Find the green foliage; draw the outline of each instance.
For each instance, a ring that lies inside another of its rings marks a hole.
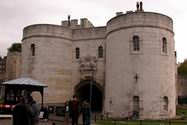
[[[178,74],[183,76],[187,76],[187,60],[186,60],[182,63],[181,63],[177,70],[178,70]]]
[[[137,120],[121,120],[119,119],[115,121],[114,119],[108,119],[98,120],[95,122],[93,123],[97,125],[187,125],[187,119],[186,121],[187,115],[187,107],[179,107],[177,108],[176,109],[176,115],[181,117],[183,119],[172,119],[171,122],[169,119],[165,120],[141,120],[143,121]],[[170,124],[169,122],[170,122],[172,123]]]
[[[183,120],[184,121],[178,121],[174,120],[176,121],[172,120],[171,123],[172,124],[168,123],[171,121],[167,120],[162,121],[160,120],[155,121],[157,120],[143,120],[142,122],[138,120],[122,121],[118,120],[115,122],[114,120],[110,120],[106,119],[105,120],[101,120],[95,121],[97,122],[93,124],[99,125],[186,125],[187,123],[187,122]]]
[[[0,103],[3,103],[4,101],[4,100],[0,98]]]
[[[182,117],[182,119],[187,119],[187,108],[185,107],[179,107],[181,108],[177,108],[176,113],[178,116]]]
[[[181,105],[187,104],[187,98],[185,96],[184,98],[180,97],[179,99],[178,97],[178,104]]]
[[[9,48],[8,49],[9,52],[21,52],[21,43],[13,43],[11,47]]]

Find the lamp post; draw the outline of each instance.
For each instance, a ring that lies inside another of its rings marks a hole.
[[[94,77],[94,73],[95,71],[92,67],[90,70],[90,95],[89,99],[90,103],[90,108],[91,110],[92,97],[92,89]]]
[[[90,111],[91,109],[92,105],[91,107],[92,101],[92,86],[93,82],[91,78],[90,81],[90,95],[89,99],[90,103]]]
[[[80,71],[82,76],[84,76],[84,78],[90,82],[90,91],[89,95],[90,94],[89,98],[90,104],[90,122],[91,120],[91,113],[92,105],[91,107],[92,101],[92,87],[94,83],[93,82],[95,81],[93,81],[95,77],[95,74],[97,70],[97,58],[89,55],[81,58],[80,57],[79,64],[80,64],[79,67],[80,68],[79,71]]]
[[[91,119],[92,115],[91,116],[92,109],[92,89],[93,83],[95,72],[94,67],[91,67],[90,72],[90,98],[89,96],[90,100],[90,124],[91,122],[92,117]]]

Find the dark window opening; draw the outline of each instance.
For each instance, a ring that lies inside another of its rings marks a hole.
[[[162,40],[162,51],[163,53],[167,53],[167,41],[165,37],[163,37]]]
[[[35,44],[31,44],[31,56],[35,56]]]
[[[99,58],[103,58],[103,46],[99,46],[98,49],[98,56]]]
[[[76,52],[76,59],[79,59],[80,57],[80,50],[77,46],[75,50]]]
[[[169,104],[168,98],[169,97],[165,96],[163,98],[164,105],[163,103],[163,109],[166,111],[168,111],[168,102]]]
[[[133,50],[136,51],[140,51],[140,43],[139,36],[133,36]]]

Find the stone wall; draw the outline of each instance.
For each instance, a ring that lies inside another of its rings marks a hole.
[[[156,13],[138,11],[136,12],[129,12],[126,14],[120,14],[108,21],[107,26],[99,27],[94,27],[87,19],[81,20],[84,22],[82,26],[77,24],[77,20],[66,21],[62,22],[62,26],[44,24],[32,25],[24,28],[22,44],[22,76],[29,76],[47,84],[48,88],[44,90],[44,103],[62,103],[70,99],[75,92],[75,87],[81,83],[82,75],[80,71],[80,59],[76,59],[76,54],[75,49],[77,46],[80,50],[80,58],[85,57],[93,57],[97,59],[96,68],[95,80],[105,91],[103,99],[104,105],[103,111],[111,113],[112,117],[124,116],[133,111],[133,97],[136,96],[139,98],[139,112],[140,118],[154,119],[174,117],[175,115],[175,101],[176,97],[175,82],[175,69],[174,40],[173,23],[171,17]],[[138,35],[140,39],[140,51],[133,51],[132,37]],[[162,39],[164,36],[167,40],[167,53],[162,53]],[[104,50],[104,58],[98,58],[98,46],[102,46]],[[163,101],[164,97],[168,98],[168,107],[165,111]],[[35,46],[35,54],[33,57],[31,47],[33,43]],[[41,97],[37,97],[36,93],[34,98],[36,98],[40,102]]]
[[[5,63],[4,68],[4,72],[2,73],[0,73],[0,98],[4,96],[4,88],[5,87],[1,86],[1,83],[5,81],[14,79],[20,77],[21,73],[21,53],[19,52],[8,52],[6,58],[4,58]]]
[[[44,90],[44,103],[60,103],[70,99],[74,93],[75,86],[80,83],[79,60],[75,60],[75,48],[78,47],[80,48],[80,58],[88,55],[92,56],[97,57],[98,53],[98,47],[102,45],[105,49],[105,38],[104,40],[105,32],[105,27],[98,28],[82,29],[76,30],[72,30],[69,28],[60,26],[52,25],[32,25],[34,26],[29,26],[24,29],[23,41],[22,46],[22,76],[29,76],[35,79],[45,83],[49,86]],[[105,60],[99,58],[97,67],[98,67],[96,78],[97,82],[103,86],[104,86],[104,82]],[[32,56],[31,51],[31,44],[35,44],[35,56]],[[39,101],[41,97],[37,96],[37,101]]]
[[[31,26],[25,29],[23,40],[22,48],[22,55],[23,53],[22,60],[23,60],[22,67],[22,71],[23,71],[22,75],[26,75],[45,83],[49,86],[44,90],[44,103],[51,103],[51,102],[55,103],[64,102],[70,96],[71,80],[71,65],[72,53],[71,49],[72,45],[71,36],[71,30],[65,28],[60,26],[44,25],[38,25],[36,26]],[[31,54],[31,44],[35,44],[35,54],[33,57]]]
[[[19,52],[8,52],[7,56],[6,67],[6,80],[10,80],[15,79],[21,76],[21,53]]]
[[[106,67],[105,106],[105,110],[112,113],[111,114],[116,117],[119,116],[126,115],[130,112],[133,112],[133,97],[138,95],[139,99],[139,112],[140,118],[157,119],[161,117],[167,117],[167,118],[175,116],[175,101],[176,97],[175,88],[175,73],[174,40],[174,36],[172,28],[172,20],[168,17],[160,14],[144,12],[133,12],[135,13],[121,15],[111,19],[107,24],[106,51]],[[140,39],[140,51],[136,52],[133,51],[132,40],[134,35],[138,35]],[[161,42],[163,37],[166,37],[167,41],[167,54],[162,53],[162,49]],[[168,109],[167,111],[163,111],[163,100],[164,96],[167,96],[169,100]],[[112,108],[109,102],[112,98]],[[138,77],[137,82],[135,78],[136,74]]]

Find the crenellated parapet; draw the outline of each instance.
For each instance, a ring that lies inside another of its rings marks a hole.
[[[76,29],[91,28],[95,26],[86,18],[82,18],[81,20],[80,18],[80,24],[78,24],[78,19],[75,19],[62,21],[62,26],[66,27],[70,27],[72,29]]]

